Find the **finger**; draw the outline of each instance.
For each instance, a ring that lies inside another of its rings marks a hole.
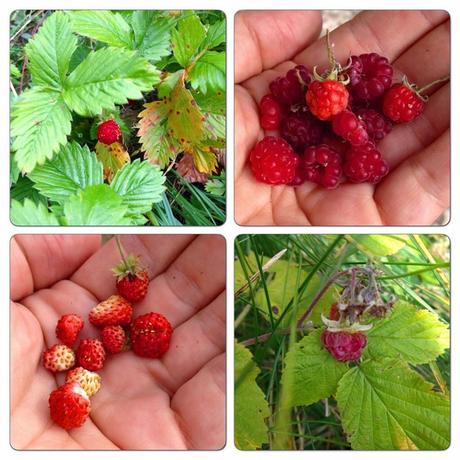
[[[120,240],[126,254],[133,254],[139,256],[141,264],[148,270],[150,279],[163,272],[174,260],[193,240],[195,236],[191,235],[121,235]],[[111,269],[120,264],[121,257],[114,238],[112,238],[79,269],[72,277],[73,281],[91,292],[98,300],[103,300],[116,293],[116,280]]]
[[[176,389],[189,379],[209,361],[219,354],[225,351],[225,337],[226,333],[225,322],[226,315],[225,306],[225,291],[209,305],[177,328],[173,334],[169,350],[164,356],[161,361],[168,371],[169,375],[174,383],[174,389]]]
[[[11,241],[11,279],[10,283],[11,289],[11,296],[13,300],[18,300],[30,294],[35,290],[49,286],[60,280],[68,277],[89,257],[97,250],[100,244],[100,236],[94,235],[17,235]]]
[[[204,450],[213,449],[221,449],[225,443],[225,354],[221,354],[208,363],[190,380],[177,391],[171,402],[171,407],[179,416],[192,448]]]
[[[239,83],[249,78],[290,58],[318,37],[321,27],[321,17],[319,11],[243,11],[236,14],[235,21],[235,82]]]
[[[351,54],[358,54],[375,52],[388,58],[391,62],[425,34],[448,18],[448,13],[440,11],[404,10],[384,11],[364,11],[330,33],[331,43],[335,44],[334,51],[336,59],[344,65]],[[312,68],[317,65],[323,68],[329,64],[326,49],[326,38],[324,37],[294,57],[294,61]]]
[[[389,175],[384,180],[377,188],[375,198],[386,225],[430,225],[445,209],[449,205],[450,173],[449,131],[446,131],[441,137],[428,147],[417,154],[411,156]]]
[[[211,302],[225,289],[225,239],[218,235],[200,235],[190,244],[164,272],[151,281],[147,296],[135,306],[136,314],[141,315],[151,311],[155,311],[166,316],[173,326],[176,327],[185,321]]]

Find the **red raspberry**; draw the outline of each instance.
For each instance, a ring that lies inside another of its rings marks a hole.
[[[349,94],[343,83],[335,80],[330,80],[320,81],[314,80],[309,86],[306,96],[306,101],[311,113],[321,120],[330,120],[335,115],[343,111],[347,107]]]
[[[351,182],[358,183],[364,182],[375,183],[379,182],[389,171],[389,167],[385,160],[382,157],[380,153],[372,142],[368,142],[359,146],[353,146],[347,151],[345,162],[343,169],[345,175]]]
[[[298,112],[294,113],[290,113],[287,117],[283,119],[280,132],[282,137],[297,151],[303,151],[308,146],[320,143],[324,129],[324,125],[320,122],[308,112]]]
[[[322,343],[329,352],[337,361],[344,362],[356,361],[356,360],[360,359],[363,350],[367,344],[367,337],[361,332],[334,331],[325,330],[321,336]]]
[[[135,318],[131,326],[131,336],[132,349],[138,356],[150,358],[159,358],[169,349],[169,345],[173,330],[172,326],[164,316],[158,313],[151,312]]]
[[[417,93],[403,83],[394,84],[385,94],[383,101],[383,112],[389,119],[396,123],[409,122],[413,120],[423,112],[424,108],[424,102]]]
[[[271,94],[267,94],[261,99],[260,106],[260,123],[262,128],[266,130],[273,130],[278,129],[280,123],[281,117],[281,108],[279,104]]]
[[[331,189],[335,188],[339,185],[342,174],[341,157],[339,153],[334,150],[329,146],[325,144],[307,147],[301,160],[303,168],[303,174],[306,180],[319,184],[326,188]]]
[[[378,142],[383,139],[386,135],[390,133],[392,129],[392,124],[384,115],[373,109],[369,108],[360,108],[355,111],[355,113],[358,117],[364,124],[370,140],[374,142]]]
[[[279,77],[270,83],[269,87],[272,94],[277,101],[282,105],[289,106],[299,104],[304,104],[304,97],[307,87],[311,80],[310,75],[306,67],[302,65],[298,65],[292,69],[290,69],[284,77]]]
[[[252,171],[257,180],[266,183],[275,185],[278,184],[289,184],[294,178],[297,165],[299,161],[298,155],[294,151],[290,145],[282,138],[272,136],[268,136],[258,142],[252,150],[249,158]]]
[[[381,56],[376,53],[371,53],[358,56],[352,56],[351,61],[351,66],[348,71],[348,75],[350,79],[349,87],[351,92],[356,99],[368,101],[377,98],[383,94],[385,90],[391,86],[393,74],[393,68],[387,58]]]
[[[119,126],[115,120],[110,119],[103,122],[98,126],[97,131],[97,138],[99,142],[109,145],[115,142],[120,138],[121,132]]]
[[[336,134],[352,144],[353,145],[360,145],[368,141],[368,134],[362,121],[350,110],[345,110],[332,118],[332,126],[333,130]]]

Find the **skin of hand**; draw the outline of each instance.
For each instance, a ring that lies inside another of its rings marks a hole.
[[[318,39],[321,28],[321,14],[315,11],[285,11],[261,12],[248,11],[238,13],[235,20],[235,152],[235,218],[239,225],[424,225],[433,223],[449,205],[450,197],[450,86],[448,82],[427,93],[430,97],[423,114],[411,123],[394,126],[392,131],[378,146],[390,166],[390,173],[378,185],[345,183],[335,190],[327,190],[307,182],[298,187],[278,185],[274,186],[257,182],[252,175],[248,161],[250,150],[264,135],[259,123],[258,104],[261,98],[269,92],[269,83],[295,65],[302,64],[311,69],[317,64],[320,71],[328,67],[325,38]],[[394,66],[396,80],[401,80],[403,74],[420,87],[450,74],[450,18],[444,11],[365,11],[330,33],[337,61],[345,65],[349,55],[376,52],[387,57]]]
[[[108,357],[101,372],[102,387],[91,400],[91,415],[82,427],[68,431],[54,424],[49,416],[48,399],[50,392],[64,382],[65,373],[52,374],[43,367],[41,359],[44,349],[56,343],[55,329],[58,319],[65,313],[78,313],[85,321],[85,326],[78,338],[98,337],[98,331],[88,322],[88,313],[93,306],[116,292],[115,279],[110,269],[121,260],[113,238],[103,245],[98,235],[21,235],[11,239],[11,445],[17,449],[219,449],[225,444],[225,243],[221,236],[165,235],[127,235],[120,238],[126,252],[138,255],[149,271],[151,280],[147,297],[134,305],[134,317],[154,310],[164,314],[174,327],[170,348],[161,359],[153,360],[138,357],[130,351]]]

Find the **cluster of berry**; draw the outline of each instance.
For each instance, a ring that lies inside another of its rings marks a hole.
[[[89,416],[91,408],[90,398],[98,392],[101,386],[101,377],[95,372],[103,368],[107,354],[116,354],[131,348],[136,355],[148,358],[160,358],[168,349],[173,330],[168,320],[160,313],[150,312],[133,319],[133,303],[142,300],[147,293],[149,282],[148,273],[137,265],[137,258],[129,255],[114,271],[118,277],[116,284],[118,295],[112,295],[106,300],[93,307],[89,313],[89,322],[100,330],[100,339],[94,338],[82,339],[75,353],[72,348],[84,326],[84,320],[77,314],[66,314],[59,319],[56,329],[56,337],[61,343],[54,345],[43,353],[43,366],[53,373],[68,371],[63,385],[52,392],[49,397],[49,406],[51,419],[66,430],[82,426]]]
[[[260,100],[260,126],[267,131],[278,130],[279,136],[268,135],[255,145],[250,154],[250,165],[255,178],[262,182],[274,185],[279,184],[299,185],[307,180],[329,189],[335,188],[345,181],[356,183],[377,183],[389,172],[389,166],[378,149],[378,143],[391,131],[393,123],[410,122],[422,113],[426,99],[421,90],[405,80],[393,84],[393,68],[388,59],[375,53],[352,56],[344,68],[335,61],[328,41],[328,50],[331,67],[323,76],[318,75],[315,68],[312,75],[305,66],[298,65],[270,83],[270,92]]]

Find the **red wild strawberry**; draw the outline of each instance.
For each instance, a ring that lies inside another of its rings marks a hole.
[[[262,182],[274,185],[281,184],[289,184],[294,178],[299,160],[298,156],[291,147],[284,139],[272,136],[268,136],[258,142],[252,150],[249,157],[251,169],[256,179]]]
[[[54,345],[43,353],[43,363],[44,367],[52,372],[58,372],[65,371],[71,368],[75,365],[75,354],[73,350],[67,346],[62,344]]]
[[[83,368],[84,367],[78,367],[71,370],[67,373],[65,381],[66,383],[75,382],[79,384],[83,389],[89,397],[94,396],[99,390],[101,386],[101,377],[96,373]]]
[[[122,297],[118,295],[112,295],[106,300],[93,307],[89,314],[89,319],[90,323],[97,327],[100,327],[116,325],[128,325],[131,321],[133,310],[132,305]]]
[[[383,110],[385,115],[391,120],[396,123],[409,122],[413,120],[423,112],[424,108],[424,101],[420,95],[412,88],[403,83],[394,84],[385,94],[383,101]]]
[[[97,138],[99,142],[109,145],[117,141],[121,135],[121,132],[119,126],[115,120],[110,119],[103,122],[98,126],[97,131]]]
[[[79,333],[83,329],[84,323],[83,319],[79,316],[75,314],[70,314],[66,315],[63,315],[59,320],[56,327],[56,337],[63,343],[69,347],[73,346]]]
[[[305,93],[307,89],[307,87],[311,80],[310,75],[306,67],[302,65],[298,65],[288,71],[284,77],[279,77],[270,83],[269,87],[272,94],[279,103],[285,106],[301,105],[304,104]]]
[[[168,350],[173,328],[167,319],[162,314],[151,312],[135,318],[131,326],[130,336],[132,349],[134,353],[142,357],[153,358],[159,358]]]
[[[295,112],[287,115],[283,120],[281,126],[280,134],[296,151],[301,152],[308,146],[320,143],[325,126],[308,112]]]
[[[89,416],[91,405],[89,397],[80,385],[75,382],[66,383],[55,390],[49,395],[49,406],[51,419],[57,424],[66,430],[81,427]]]
[[[374,183],[378,183],[389,171],[389,167],[373,143],[368,142],[365,144],[352,147],[347,152],[343,169],[346,177],[352,182],[357,183],[365,182]]]
[[[104,349],[103,345],[101,341],[97,339],[83,339],[80,343],[76,353],[78,364],[82,367],[88,370],[92,371],[96,371],[102,368],[104,364],[106,357],[106,353]]]
[[[305,151],[301,161],[303,172],[305,179],[318,184],[326,188],[331,189],[335,188],[339,185],[342,174],[341,159],[340,154],[327,145],[321,144],[322,145],[308,147]]]
[[[346,88],[342,82],[334,80],[328,80],[320,81],[314,80],[309,86],[306,96],[306,101],[311,113],[321,120],[329,120],[336,115],[341,112],[347,107],[348,103],[349,94]]]
[[[356,361],[361,357],[363,349],[364,349],[367,343],[367,337],[361,332],[335,331],[324,330],[321,336],[322,343],[329,352],[337,361],[344,362]]]
[[[360,145],[368,141],[368,134],[362,121],[352,112],[348,110],[345,110],[332,118],[332,126],[333,130],[336,134],[352,144],[353,145]]]
[[[379,97],[391,86],[393,74],[393,69],[387,58],[381,56],[376,53],[370,53],[351,57],[351,63],[350,68],[347,72],[350,79],[349,88],[351,94],[358,100],[363,100],[367,101],[375,99]]]
[[[281,108],[279,104],[271,94],[266,94],[268,95],[263,96],[261,100],[259,105],[260,109],[260,123],[262,128],[266,130],[274,130],[278,128],[280,123],[281,117]]]
[[[106,351],[112,354],[118,353],[124,350],[126,347],[127,338],[124,329],[120,326],[105,326],[101,331],[101,339],[103,344]]]

